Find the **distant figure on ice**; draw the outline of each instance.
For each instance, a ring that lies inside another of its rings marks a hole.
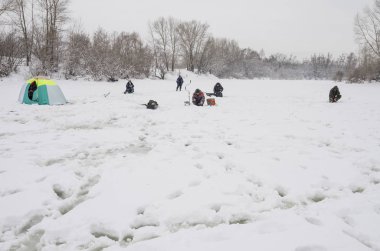
[[[213,93],[206,93],[207,96],[210,96],[223,97],[223,94],[222,93],[224,89],[220,83],[219,82],[215,84],[214,88],[213,92],[214,91]]]
[[[126,89],[124,93],[124,94],[129,93],[133,93],[134,91],[134,85],[131,80],[129,80],[126,85]]]
[[[181,75],[180,74],[176,81],[177,85],[176,91],[178,91],[178,88],[181,92],[182,85],[184,81]]]
[[[205,98],[204,94],[200,89],[196,89],[192,97],[192,103],[197,106],[203,106],[204,102],[205,102]]]
[[[334,103],[338,101],[342,96],[340,94],[339,88],[336,86],[335,86],[330,90],[329,95],[329,101],[330,103]]]

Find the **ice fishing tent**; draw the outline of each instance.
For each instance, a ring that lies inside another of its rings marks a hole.
[[[51,105],[59,105],[66,104],[67,102],[65,97],[58,85],[53,81],[47,78],[43,77],[36,77],[28,80],[22,87],[20,91],[19,98],[20,103],[28,104]]]

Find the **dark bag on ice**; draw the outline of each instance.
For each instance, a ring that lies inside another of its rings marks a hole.
[[[149,101],[146,105],[147,109],[153,109],[153,110],[158,108],[158,104],[157,102],[153,100],[149,100]]]

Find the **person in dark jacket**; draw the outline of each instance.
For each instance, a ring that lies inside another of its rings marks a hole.
[[[196,89],[192,97],[192,101],[194,105],[199,106],[203,106],[204,102],[205,102],[205,98],[204,94],[200,89]]]
[[[182,85],[184,81],[181,75],[180,74],[176,81],[177,85],[176,91],[178,91],[179,88],[179,91],[181,91]]]
[[[133,93],[134,91],[134,85],[131,80],[129,80],[126,85],[126,89],[124,93],[124,94],[129,93]]]
[[[33,100],[33,95],[36,90],[37,90],[37,86],[36,81],[33,81],[30,85],[28,91],[28,96],[30,100]]]
[[[342,96],[340,93],[339,88],[336,86],[335,86],[330,90],[329,95],[329,101],[330,103],[334,103],[338,101]]]
[[[222,93],[224,89],[220,83],[219,82],[215,84],[214,89],[214,93],[216,97],[223,97],[223,94]]]
[[[206,93],[207,96],[210,96],[223,97],[223,94],[222,93],[224,89],[220,83],[218,83],[220,82],[216,83],[213,90],[215,92],[211,93]]]

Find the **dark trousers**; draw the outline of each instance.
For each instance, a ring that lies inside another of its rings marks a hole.
[[[177,90],[178,92],[178,88],[180,92],[181,91],[182,85],[183,84],[177,84],[176,92]]]
[[[331,102],[329,103],[333,103],[338,101],[342,96],[340,94],[338,95],[334,96],[336,97],[330,97],[329,101]]]
[[[134,91],[134,89],[132,88],[127,88],[124,93],[124,94],[129,93],[133,93]]]

